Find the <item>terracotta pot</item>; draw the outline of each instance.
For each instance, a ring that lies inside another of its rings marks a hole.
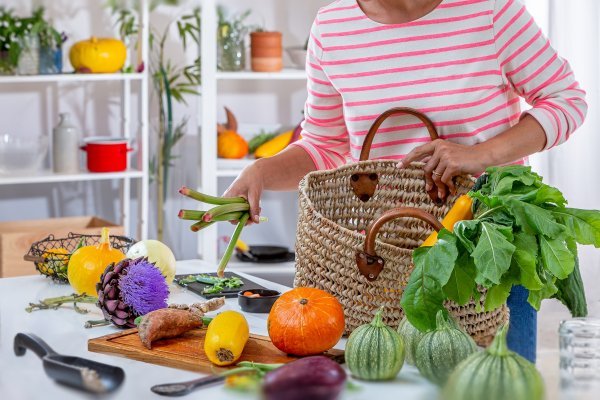
[[[253,32],[251,35],[251,67],[253,71],[260,72],[277,72],[281,70],[283,66],[282,59],[283,52],[282,41],[282,36],[281,32]]]

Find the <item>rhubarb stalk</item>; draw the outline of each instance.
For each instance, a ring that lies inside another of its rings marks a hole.
[[[210,196],[196,191],[192,189],[188,188],[184,186],[179,191],[182,195],[196,200],[202,202],[215,205],[223,205],[235,203],[247,203],[247,200],[241,197],[227,198]]]
[[[224,271],[232,255],[234,249],[241,233],[249,218],[249,213],[245,213],[240,219],[231,238],[226,250],[218,266],[217,275],[222,278],[224,275]]]

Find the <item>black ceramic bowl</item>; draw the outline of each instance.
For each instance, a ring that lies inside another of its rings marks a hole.
[[[274,290],[258,289],[251,289],[247,290],[241,291],[238,294],[238,303],[243,311],[251,313],[269,313],[275,301],[281,296],[280,292]],[[249,292],[260,295],[260,297],[249,297],[244,295],[245,292]]]

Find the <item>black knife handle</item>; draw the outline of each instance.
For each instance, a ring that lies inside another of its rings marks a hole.
[[[15,355],[19,356],[23,356],[26,352],[27,348],[32,351],[39,357],[42,358],[48,355],[56,355],[57,353],[44,341],[36,335],[31,333],[18,333],[14,339],[14,351]]]

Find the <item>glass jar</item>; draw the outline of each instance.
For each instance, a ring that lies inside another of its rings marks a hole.
[[[592,318],[576,318],[561,322],[559,330],[560,354],[560,384],[563,399],[595,399],[600,389],[600,319]]]
[[[246,33],[231,28],[227,25],[218,29],[217,64],[217,68],[221,71],[236,72],[244,70],[246,62],[246,49],[244,37]]]
[[[62,48],[42,47],[40,50],[40,74],[58,74],[62,73]]]
[[[22,50],[19,57],[17,68],[17,75],[35,75],[39,74],[40,60],[40,49],[39,36],[31,34],[22,39],[20,43]]]

